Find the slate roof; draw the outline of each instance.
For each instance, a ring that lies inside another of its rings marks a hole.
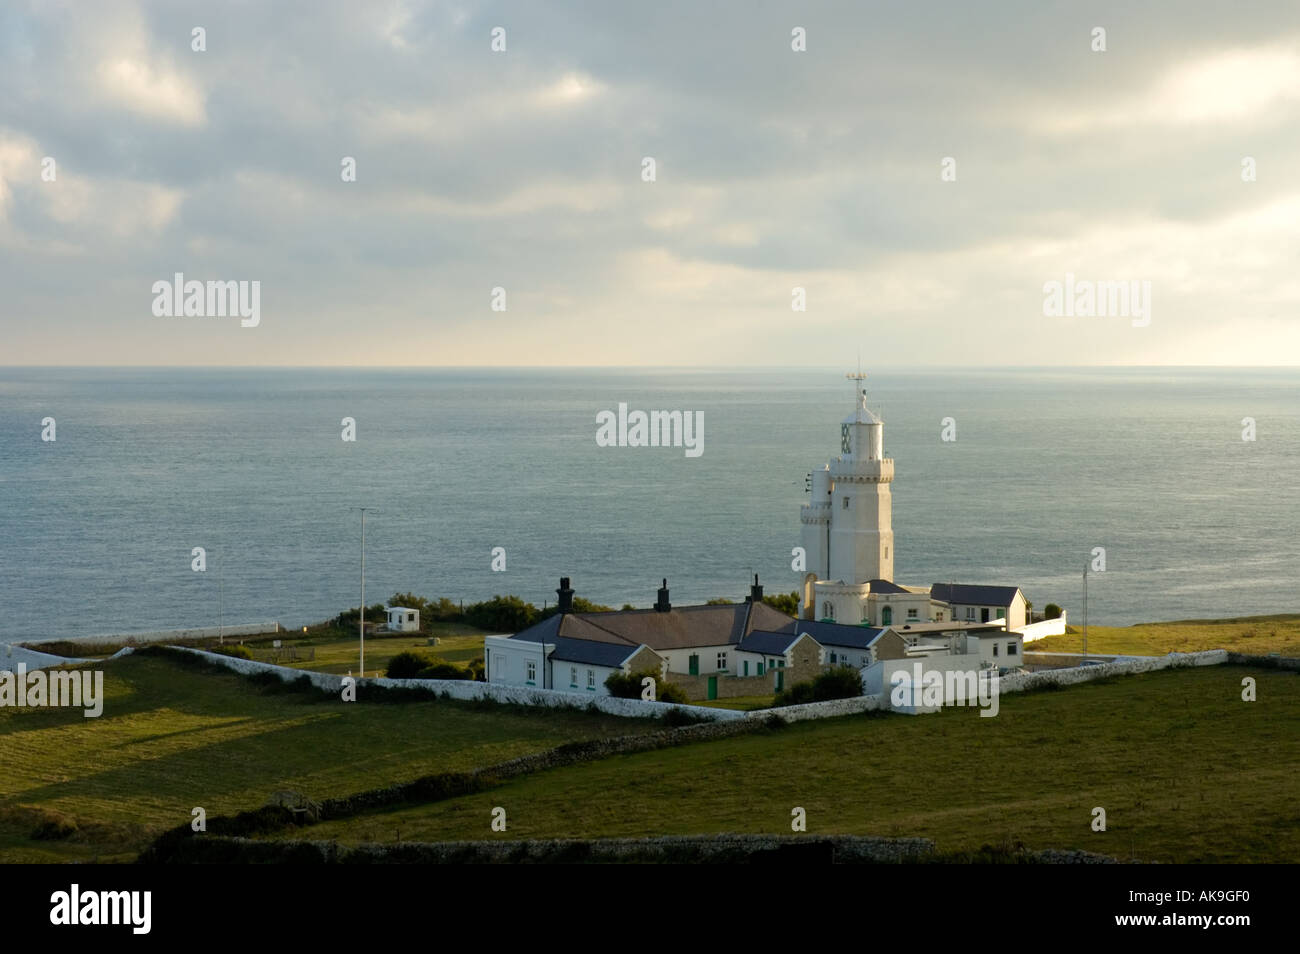
[[[638,651],[639,647],[615,643],[568,638],[561,636],[553,640],[556,647],[550,657],[552,660],[602,666],[612,668],[621,667],[628,658]]]
[[[516,634],[511,638],[534,641],[554,642],[562,638],[620,645],[634,649],[644,644],[655,650],[665,650],[739,644],[746,635],[756,630],[775,632],[794,627],[796,620],[762,603],[742,603],[675,607],[667,613],[644,609],[598,613],[557,614]]]
[[[1018,587],[939,583],[931,586],[931,598],[951,603],[1009,607],[1019,591]]]
[[[857,649],[866,649],[885,629],[879,628],[805,620],[793,621],[799,633],[807,632],[823,646],[843,647]]]
[[[911,593],[907,589],[892,582],[881,579],[875,579],[868,581],[871,593]]]
[[[739,644],[737,648],[743,651],[766,655],[782,655],[796,642],[801,638],[802,632],[792,632],[782,633],[759,631],[749,633]]]

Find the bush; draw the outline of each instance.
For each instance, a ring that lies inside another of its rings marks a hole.
[[[655,680],[655,701],[679,704],[689,703],[689,699],[680,687],[662,679],[657,669],[648,669],[632,673],[613,672],[604,682],[611,695],[618,698],[638,699],[642,698],[642,680],[647,677]]]
[[[837,665],[832,667],[819,675],[812,681],[814,701],[827,701],[836,699],[853,698],[863,694],[861,673],[850,666]]]
[[[1045,619],[1057,619],[1061,617],[1062,613],[1062,607],[1054,603],[1050,603],[1046,605],[1044,612]]]
[[[634,673],[612,672],[603,683],[611,695],[617,698],[634,699],[641,699],[642,687],[642,679],[647,676],[659,680],[659,671],[649,670]]]
[[[404,651],[393,656],[390,660],[386,673],[387,677],[400,679],[421,678],[420,673],[424,670],[441,662],[427,654],[411,651]]]
[[[423,679],[467,680],[474,679],[470,672],[450,663],[440,661],[417,672],[414,678]]]
[[[859,671],[849,666],[837,665],[830,668],[811,680],[794,684],[784,691],[776,693],[774,706],[779,707],[848,698],[854,698],[862,695],[861,675]]]
[[[241,644],[228,644],[211,647],[207,651],[217,654],[235,658],[250,660],[254,659],[253,653],[245,646]]]
[[[580,597],[574,597],[571,612],[578,613],[595,613],[612,612],[612,607],[601,605]],[[538,620],[545,620],[559,612],[558,606],[551,606],[538,614]]]
[[[467,664],[466,669],[471,680],[482,682],[486,681],[485,659],[480,656],[472,660]]]
[[[487,601],[474,604],[467,608],[464,615],[465,621],[476,628],[503,633],[515,633],[527,628],[538,621],[539,615],[536,607],[515,596],[502,596],[498,595]]]
[[[774,699],[774,707],[780,707],[809,703],[814,701],[813,690],[813,684],[810,680],[792,685],[787,689],[776,693]]]
[[[793,591],[787,594],[764,595],[762,602],[771,607],[792,617],[797,617],[800,599],[798,591]]]

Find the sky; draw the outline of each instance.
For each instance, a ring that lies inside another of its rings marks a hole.
[[[0,6],[0,365],[495,366],[831,366],[862,359],[863,367],[1069,365],[1300,364],[1300,5],[1292,1],[1076,2],[511,2],[2,2]],[[258,282],[258,318],[170,314],[154,283]],[[1133,296],[1104,315],[1048,307],[1049,289],[1069,276],[1073,295],[1122,282]]]

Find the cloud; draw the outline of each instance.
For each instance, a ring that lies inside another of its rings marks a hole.
[[[114,57],[101,62],[98,71],[100,86],[106,100],[142,116],[194,126],[203,124],[206,120],[203,97],[195,84],[176,70],[153,65],[146,61],[127,57]]]

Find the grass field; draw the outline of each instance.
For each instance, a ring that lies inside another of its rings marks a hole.
[[[510,838],[788,832],[792,807],[806,808],[809,832],[930,837],[942,851],[1019,842],[1031,848],[1081,849],[1146,861],[1235,862],[1300,860],[1300,678],[1295,673],[1223,666],[1157,672],[1059,690],[1003,696],[998,718],[981,718],[974,709],[953,709],[921,717],[880,714],[794,724],[774,732],[617,757],[520,778],[489,792],[431,804],[368,814],[313,826],[304,837],[342,841],[427,841],[488,838],[491,808],[506,808]],[[1258,702],[1241,701],[1241,679],[1249,674],[1258,680]],[[1108,831],[1092,832],[1092,808],[1106,808]]]
[[[1218,620],[1192,620],[1138,624],[1126,627],[1089,627],[1088,652],[1104,654],[1163,655],[1171,651],[1186,652],[1221,649],[1248,654],[1264,655],[1274,652],[1293,657],[1300,656],[1300,615],[1284,615]],[[1082,652],[1082,632],[1073,625],[1065,635],[1047,637],[1025,645],[1030,652]]]
[[[484,632],[461,624],[433,624],[428,634],[398,634],[367,637],[365,651],[366,675],[382,675],[392,657],[400,652],[415,650],[435,655],[446,661],[463,666],[474,658],[483,656]],[[359,640],[356,635],[344,636],[332,634],[325,637],[311,637],[304,639],[282,638],[282,646],[312,646],[315,651],[315,660],[285,664],[295,668],[339,675],[349,673],[357,674],[359,659]],[[435,636],[441,640],[438,646],[427,646],[427,636]],[[270,646],[270,641],[250,642],[250,646]]]
[[[266,692],[249,680],[228,673],[193,669],[161,657],[134,655],[104,664],[104,715],[87,719],[80,709],[0,709],[0,862],[132,858],[153,833],[188,821],[195,805],[214,815],[258,807],[277,789],[297,789],[315,798],[344,795],[441,771],[465,770],[575,740],[636,733],[660,727],[655,723],[563,710],[493,707],[488,711],[457,703],[434,700],[393,704],[347,704],[284,692]],[[74,820],[80,831],[66,840],[36,841],[28,836],[38,823],[64,816]]]

